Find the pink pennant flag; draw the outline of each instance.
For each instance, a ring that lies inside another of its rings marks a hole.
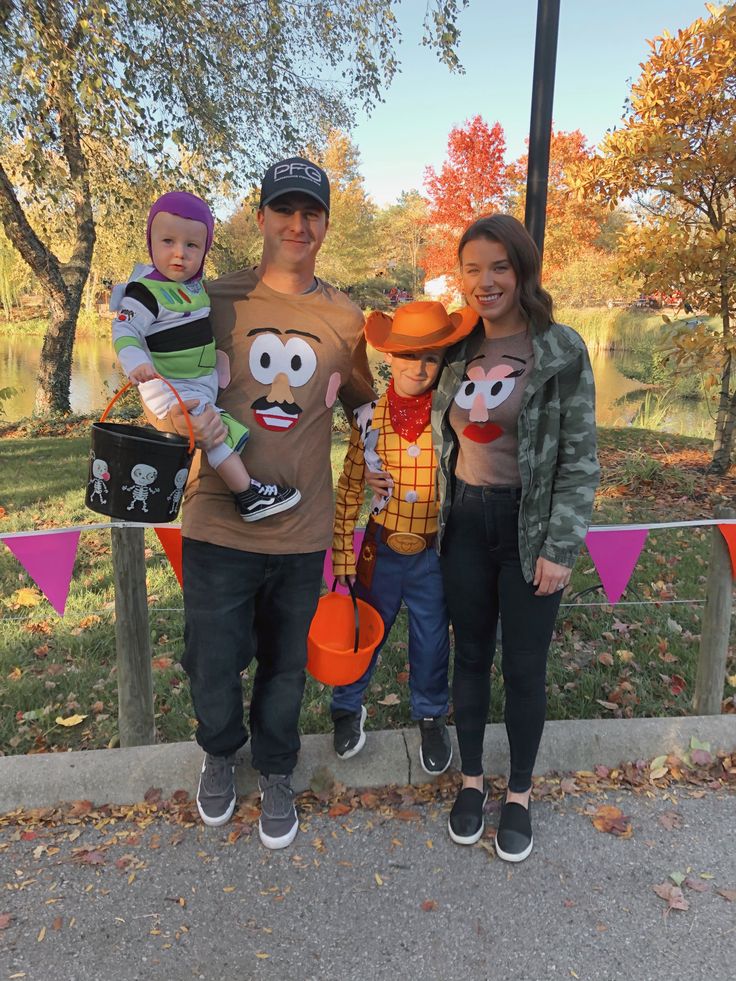
[[[736,525],[732,524],[719,524],[718,527],[726,542],[728,547],[731,560],[732,572],[732,577],[736,580]]]
[[[334,578],[334,574],[332,566],[332,550],[328,549],[326,553],[323,570],[323,577],[328,589],[332,588]],[[359,554],[364,534],[364,529],[357,529],[354,533],[353,544],[356,560]],[[347,593],[347,588],[340,585],[336,585],[336,592]]]
[[[586,537],[586,544],[600,578],[609,603],[616,604],[620,599],[627,586],[647,537],[648,529],[636,529],[634,530],[590,530]]]
[[[5,543],[35,582],[60,616],[64,615],[80,534],[79,530],[64,532],[21,536],[3,539]]]

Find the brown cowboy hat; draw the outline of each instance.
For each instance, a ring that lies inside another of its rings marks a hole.
[[[377,350],[384,353],[397,353],[445,348],[466,337],[478,322],[479,316],[468,307],[449,315],[442,303],[435,301],[415,301],[399,307],[393,318],[379,311],[374,311],[367,317],[364,329],[366,340]]]

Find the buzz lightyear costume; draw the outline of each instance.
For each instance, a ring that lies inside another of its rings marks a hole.
[[[113,343],[121,366],[127,375],[139,365],[152,362],[157,373],[170,381],[183,401],[198,400],[198,406],[191,413],[198,416],[209,404],[219,413],[229,433],[224,443],[207,452],[209,464],[215,469],[232,453],[241,451],[250,434],[248,428],[216,405],[218,390],[217,354],[209,318],[210,304],[202,279],[202,265],[193,279],[185,283],[169,281],[151,265],[136,265],[126,286],[114,288],[110,306],[118,314],[113,323]],[[149,211],[147,236],[150,253],[150,228],[156,213],[165,212],[204,223],[207,229],[205,256],[211,244],[214,220],[205,202],[187,192],[172,192],[159,198]],[[139,384],[139,393],[147,407],[160,419],[164,419],[177,401],[170,388],[158,378]]]

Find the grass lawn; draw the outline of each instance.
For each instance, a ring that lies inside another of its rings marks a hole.
[[[548,678],[550,719],[676,715],[689,713],[695,678],[702,605],[711,531],[698,528],[651,533],[623,600],[637,604],[608,607],[586,551],[577,563],[552,646]],[[65,618],[59,618],[9,551],[0,551],[0,754],[104,747],[116,738],[117,697],[113,615],[114,603],[109,533],[102,530],[82,533]],[[601,430],[600,447],[604,475],[594,523],[610,523],[710,517],[716,505],[733,503],[736,477],[719,478],[704,474],[710,451],[709,442],[637,430]],[[83,505],[88,443],[85,424],[63,424],[64,436],[53,424],[32,430],[10,429],[0,441],[0,531],[7,532],[90,523],[96,519]],[[163,742],[193,738],[194,721],[186,679],[178,663],[182,650],[183,628],[181,592],[154,532],[146,532],[148,588],[157,728]],[[406,622],[402,614],[388,641],[368,692],[369,727],[376,728],[409,725]],[[329,690],[309,678],[300,721],[304,732],[329,731]],[[491,721],[502,719],[501,673],[494,668]],[[347,436],[336,432],[332,452],[333,471],[341,465]],[[67,729],[55,723],[56,716],[86,715],[80,725]],[[733,685],[728,687],[726,710],[736,710]],[[736,675],[736,659],[731,648],[727,675]],[[251,678],[245,677],[246,702]]]

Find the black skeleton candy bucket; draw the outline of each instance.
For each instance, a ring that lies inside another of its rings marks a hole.
[[[132,384],[128,383],[113,397],[100,418],[92,427],[88,477],[85,500],[86,506],[98,513],[118,519],[155,523],[172,522],[177,516],[191,465],[194,448],[194,437],[188,414],[175,390],[170,386],[184,412],[189,430],[189,439],[141,426],[104,422],[112,405]]]

